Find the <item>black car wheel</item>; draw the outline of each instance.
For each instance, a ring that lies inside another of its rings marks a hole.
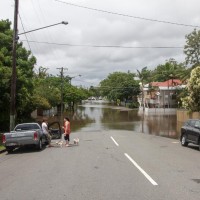
[[[199,143],[199,152],[200,150],[200,138],[199,141],[198,145]]]
[[[12,153],[14,149],[14,147],[6,147],[6,151],[9,153]]]
[[[183,134],[181,140],[181,145],[183,146],[187,146],[188,144],[186,137],[186,134]]]
[[[38,151],[39,150],[42,150],[42,140],[40,138],[39,142],[36,147]]]

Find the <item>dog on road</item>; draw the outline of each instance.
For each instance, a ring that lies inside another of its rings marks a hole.
[[[55,143],[61,147],[63,147],[63,141],[62,140]]]
[[[76,138],[72,141],[74,141],[74,145],[79,145],[79,138]]]
[[[73,141],[74,145],[79,145],[79,138],[74,138]],[[60,140],[62,141],[58,141],[57,140],[56,145],[60,145],[58,146],[63,147],[64,143],[64,141]]]

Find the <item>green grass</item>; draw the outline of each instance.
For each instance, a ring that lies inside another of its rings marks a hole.
[[[5,149],[5,147],[4,146],[0,144],[0,151]]]

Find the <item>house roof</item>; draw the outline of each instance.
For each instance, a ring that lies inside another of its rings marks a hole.
[[[150,86],[153,87],[158,87],[159,90],[176,90],[178,88],[184,88],[187,86],[185,85],[178,79],[169,79],[169,80],[162,82],[152,82],[148,84],[144,85],[144,86],[143,90],[148,91]]]
[[[182,85],[182,82],[178,79],[170,79],[164,82],[152,82],[148,85],[154,86],[152,87],[157,87],[155,86],[160,87],[171,87],[175,86]]]

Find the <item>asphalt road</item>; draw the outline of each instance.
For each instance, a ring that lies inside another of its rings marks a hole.
[[[57,147],[45,148],[39,152],[32,149],[25,149],[17,150],[11,154],[4,153],[0,155],[0,199],[5,200],[104,200],[180,200],[196,200],[200,198],[200,153],[197,147],[192,147],[186,148],[181,146],[178,140],[171,139],[128,131],[102,131],[97,132],[86,132],[72,133],[71,138],[79,137],[80,141],[79,146],[63,147],[64,148]]]

